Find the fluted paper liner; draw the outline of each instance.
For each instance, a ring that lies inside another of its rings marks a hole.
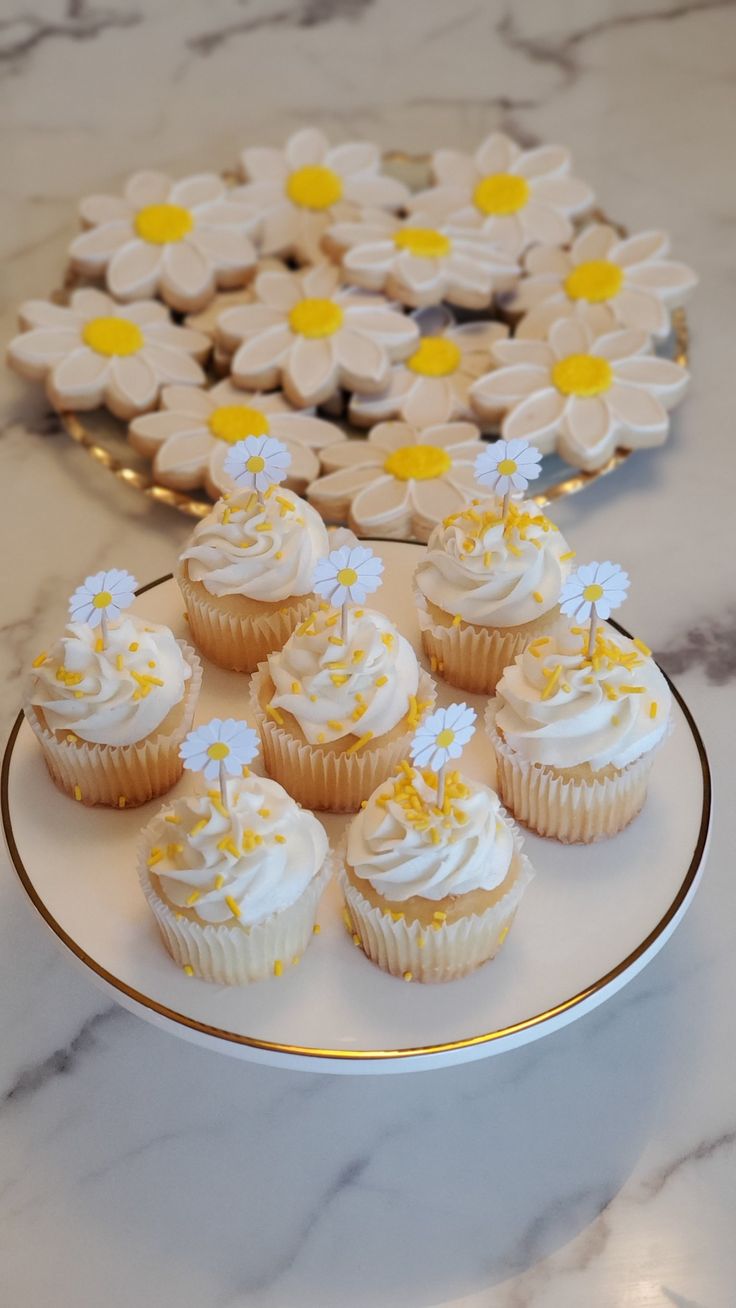
[[[261,739],[264,765],[269,776],[280,783],[303,807],[319,811],[356,812],[364,800],[395,771],[401,761],[407,757],[416,727],[407,726],[405,731],[395,735],[386,743],[370,742],[354,754],[339,753],[326,746],[313,746],[297,738],[286,728],[265,714],[261,701],[264,684],[270,677],[268,663],[263,663],[253,675],[250,684],[251,701]],[[436,702],[436,685],[427,673],[420,667],[417,699],[427,702],[426,714],[431,712]]]
[[[423,647],[433,669],[450,684],[474,694],[493,694],[503,672],[528,646],[534,639],[552,629],[558,620],[559,610],[557,605],[534,622],[517,629],[512,627],[486,628],[464,623],[454,626],[445,626],[434,621],[428,609],[426,599],[419,589],[414,590]]]
[[[519,866],[515,879],[503,897],[482,913],[469,915],[451,923],[429,928],[416,921],[407,924],[403,919],[395,920],[390,913],[370,904],[348,878],[343,865],[339,873],[339,881],[343,892],[350,925],[364,953],[383,970],[394,976],[427,983],[439,983],[461,978],[495,956],[506,939],[524,892],[534,874],[529,860],[521,851],[518,835],[514,832],[514,845]]]
[[[317,603],[313,594],[286,599],[281,607],[246,616],[235,613],[228,607],[228,597],[211,596],[202,585],[191,581],[184,567],[179,567],[175,575],[185,603],[192,638],[197,647],[209,660],[228,670],[250,673],[273,651],[281,649],[292,633],[314,610]]]
[[[333,871],[333,859],[330,853],[305,890],[293,904],[271,915],[262,922],[251,926],[202,924],[180,915],[164,901],[153,884],[147,862],[151,839],[145,831],[139,851],[139,879],[144,895],[153,913],[165,948],[180,967],[191,967],[198,978],[221,985],[242,985],[274,976],[277,963],[285,971],[298,962],[311,942],[319,901]]]
[[[183,641],[177,641],[191,672],[181,704],[175,707],[176,723],[170,731],[160,731],[133,744],[116,746],[88,743],[79,738],[73,742],[58,738],[39,717],[29,699],[24,706],[25,715],[42,747],[47,768],[56,785],[68,795],[88,805],[102,805],[118,808],[136,807],[170,790],[180,778],[184,767],[179,755],[179,746],[191,728],[202,681],[202,664],[195,651]]]
[[[571,777],[550,766],[529,763],[510,747],[496,728],[497,700],[490,700],[486,710],[485,724],[496,756],[497,770],[496,788],[503,802],[518,821],[539,834],[566,843],[591,843],[614,835],[628,825],[640,811],[645,801],[648,781],[656,749],[652,749],[622,769],[604,773],[592,779]]]

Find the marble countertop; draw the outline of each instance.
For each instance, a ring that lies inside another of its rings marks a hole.
[[[717,822],[707,875],[687,919],[652,965],[610,1003],[556,1035],[508,1055],[434,1073],[374,1078],[315,1076],[240,1063],[177,1041],[110,1004],[55,946],[4,865],[0,877],[0,1299],[11,1308],[126,1308],[151,1303],[179,1308],[429,1308],[730,1308],[736,1301],[736,1106],[734,811],[726,802]],[[736,667],[732,554],[726,533],[733,500],[732,412],[726,386],[732,340],[736,14],[729,0],[578,0],[564,6],[526,0],[212,0],[205,6],[190,0],[38,0],[0,18],[0,111],[5,165],[0,193],[2,336],[12,334],[15,304],[56,284],[81,193],[112,188],[136,166],[161,166],[177,172],[229,164],[248,140],[275,141],[304,121],[413,150],[471,143],[499,125],[526,142],[561,140],[572,145],[578,172],[595,184],[604,206],[634,228],[667,225],[679,255],[699,270],[703,282],[690,312],[694,380],[666,450],[637,455],[614,477],[557,507],[556,518],[584,556],[618,558],[636,578],[624,620],[646,638],[678,681],[701,727],[718,782],[730,764]],[[40,628],[61,623],[67,594],[92,565],[124,564],[145,580],[167,571],[189,524],[114,482],[60,434],[37,391],[4,374],[1,460],[4,494],[2,620],[3,721],[9,727]]]

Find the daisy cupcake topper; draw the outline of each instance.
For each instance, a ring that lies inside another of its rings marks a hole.
[[[263,502],[263,493],[272,485],[281,483],[285,477],[291,463],[291,456],[289,450],[283,443],[272,437],[264,435],[251,435],[235,443],[228,453],[224,463],[224,470],[238,486],[247,487],[256,492],[259,502]]]
[[[524,439],[519,438],[508,441],[499,440],[483,449],[475,461],[475,477],[480,485],[503,497],[502,516],[506,518],[512,494],[525,491],[529,483],[540,475],[542,454],[540,450]]]
[[[346,543],[318,560],[314,572],[314,591],[336,607],[341,607],[341,640],[347,640],[348,614],[348,603],[362,604],[369,593],[375,592],[382,584],[383,562],[370,548],[359,544],[352,546]]]
[[[443,808],[445,800],[445,768],[450,760],[459,758],[475,731],[476,711],[464,703],[455,703],[446,708],[438,709],[425,718],[415,733],[411,747],[411,758],[419,768],[429,768],[437,774],[437,807]]]
[[[588,655],[592,656],[596,642],[596,628],[598,619],[607,619],[612,611],[620,606],[625,600],[629,585],[629,576],[618,564],[607,561],[602,563],[594,562],[583,565],[569,575],[563,586],[560,598],[561,612],[582,622],[590,620],[588,640]]]
[[[247,775],[247,768],[257,755],[259,746],[257,732],[243,721],[214,719],[190,732],[181,744],[179,752],[185,768],[194,771],[202,772],[206,781],[218,780],[222,805],[227,808],[226,776]]]
[[[119,618],[123,610],[129,608],[133,602],[138,582],[130,573],[119,569],[111,569],[88,576],[72,595],[69,602],[70,621],[85,623],[93,629],[99,626],[101,630],[101,649],[107,644],[109,622]]]

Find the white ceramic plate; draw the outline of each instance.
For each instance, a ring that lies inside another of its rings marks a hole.
[[[90,810],[60,794],[49,779],[36,740],[21,716],[13,729],[4,760],[2,783],[3,823],[12,860],[31,901],[64,945],[124,1007],[180,1036],[239,1057],[304,1069],[360,1073],[428,1068],[496,1054],[556,1030],[612,996],[654,956],[682,918],[694,894],[703,867],[710,819],[710,787],[707,759],[698,731],[681,697],[674,691],[675,729],[657,757],[646,808],[626,832],[595,847],[567,847],[529,835],[525,847],[538,874],[525,895],[509,938],[498,958],[468,978],[441,986],[411,985],[383,974],[355,948],[342,923],[337,888],[329,889],[318,916],[322,927],[299,966],[283,977],[244,988],[221,988],[186,976],[166,955],[137,883],[134,850],[139,831],[161,801],[132,811]],[[385,583],[374,599],[419,649],[418,630],[410,599],[410,578],[422,547],[394,542],[375,542],[385,562]],[[207,665],[197,720],[248,713],[247,678]],[[173,580],[153,583],[136,601],[136,611],[186,634],[181,598]],[[481,728],[463,756],[463,769],[493,784],[494,771],[491,748]],[[440,683],[440,703],[465,697],[482,713],[483,699],[465,696]],[[337,837],[347,819],[326,817],[327,833]],[[179,784],[182,789],[198,784],[190,775]]]

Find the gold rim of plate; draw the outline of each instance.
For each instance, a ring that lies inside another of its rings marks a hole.
[[[154,476],[130,465],[99,441],[84,423],[76,411],[60,409],[58,416],[65,432],[93,460],[126,485],[155,502],[171,507],[188,516],[201,519],[210,512],[213,501],[205,496],[179,491],[156,481]],[[574,471],[532,497],[542,509],[557,500],[580,492],[603,477],[607,476],[625,463],[634,451],[620,447],[603,466],[591,472]],[[682,366],[687,366],[689,357],[689,327],[685,309],[677,308],[672,313],[672,359]],[[399,167],[427,167],[430,158],[429,154],[413,154],[398,150],[387,150],[383,156],[383,163]],[[624,238],[628,233],[626,227],[610,218],[602,210],[596,209],[590,215],[592,220],[609,224]],[[63,288],[52,295],[53,300],[63,301],[80,281],[71,271],[66,277]],[[226,171],[222,175],[228,182],[237,180],[232,172]]]
[[[687,705],[670,678],[660,669],[686,721],[697,751],[702,775],[703,797],[698,835],[687,870],[673,899],[658,922],[639,944],[614,967],[576,993],[550,1008],[507,1026],[438,1044],[390,1049],[338,1049],[293,1045],[245,1035],[220,1028],[178,1012],[137,990],[94,959],[69,935],[53,915],[37,891],[20,854],[15,838],[10,811],[9,778],[14,749],[24,718],[22,710],[13,725],[5,750],[0,778],[0,804],[4,835],[10,857],[23,888],[40,915],[65,947],[98,977],[121,995],[162,1018],[216,1040],[279,1054],[344,1062],[376,1062],[436,1056],[492,1043],[547,1024],[608,987],[643,959],[677,916],[691,894],[702,863],[709,835],[712,801],[710,765],[702,737]],[[170,573],[140,588],[136,593],[140,595],[173,579]],[[630,632],[610,618],[610,624],[630,639]]]

